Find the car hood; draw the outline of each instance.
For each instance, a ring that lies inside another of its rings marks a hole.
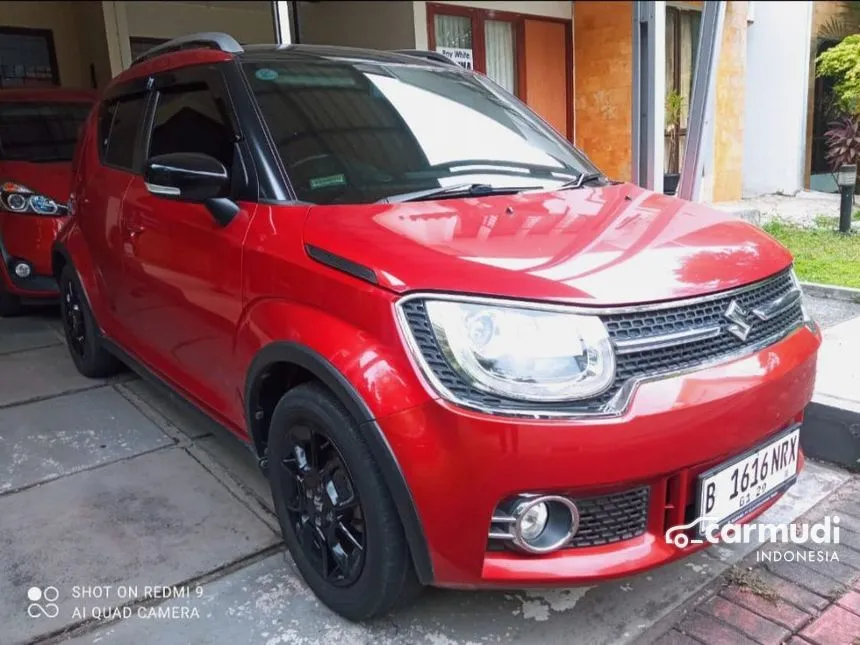
[[[38,193],[65,203],[68,199],[71,191],[72,167],[71,162],[60,162],[36,163],[0,160],[0,182],[11,181],[21,184]]]
[[[305,224],[305,243],[374,270],[380,285],[396,292],[429,290],[599,305],[637,304],[701,295],[744,285],[777,273],[792,262],[788,251],[756,227],[719,211],[624,183],[601,187],[489,197],[357,206],[313,206]]]

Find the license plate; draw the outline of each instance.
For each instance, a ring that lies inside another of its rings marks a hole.
[[[721,525],[735,520],[750,512],[774,493],[790,486],[797,477],[799,449],[799,426],[787,431],[765,445],[754,449],[727,463],[721,464],[699,476],[698,484],[699,498],[696,518],[708,518],[708,522],[701,522],[697,528],[699,533],[708,525],[715,524]]]

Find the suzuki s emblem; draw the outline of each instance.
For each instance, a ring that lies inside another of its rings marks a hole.
[[[747,320],[748,312],[741,307],[736,300],[732,300],[723,315],[727,319],[733,324],[727,326],[726,330],[742,341],[746,340],[753,326]]]

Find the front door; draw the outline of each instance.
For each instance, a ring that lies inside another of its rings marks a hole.
[[[241,386],[232,367],[232,342],[242,309],[242,246],[255,206],[242,202],[240,213],[226,226],[219,225],[204,205],[186,202],[150,193],[141,176],[136,176],[129,186],[123,208],[124,268],[128,297],[121,315],[124,324],[132,331],[141,360],[182,387],[194,399],[222,417],[235,421],[236,388]],[[232,170],[238,151],[223,87],[208,69],[195,77],[194,72],[183,72],[183,79],[157,91],[152,129],[145,158],[176,152],[194,152],[210,155]]]

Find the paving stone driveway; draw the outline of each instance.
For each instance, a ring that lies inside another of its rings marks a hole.
[[[48,314],[0,321],[0,645],[67,642],[76,644],[283,644],[346,643],[454,645],[460,643],[629,643],[755,547],[716,547],[673,565],[637,577],[589,588],[519,592],[463,592],[428,590],[414,607],[367,625],[348,624],[320,605],[301,582],[281,544],[266,484],[248,448],[170,394],[129,374],[107,381],[90,381],[77,375],[63,345],[58,322]],[[819,502],[847,477],[841,471],[811,463],[794,489],[767,514],[775,521],[793,519]],[[190,595],[169,599],[153,597],[165,585],[187,590]]]

